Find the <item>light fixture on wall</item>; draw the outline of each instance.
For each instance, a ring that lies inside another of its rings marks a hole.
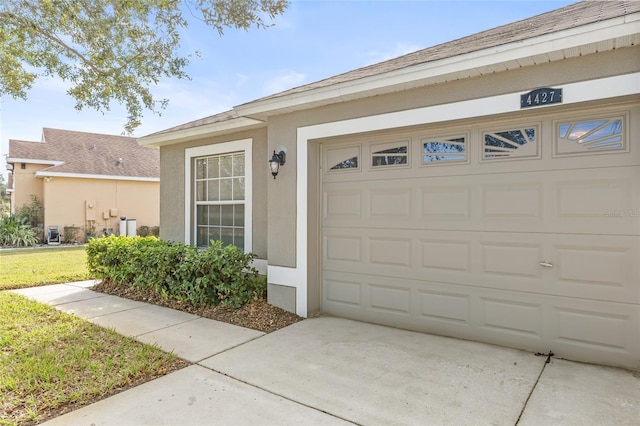
[[[50,182],[52,181],[52,177],[46,176],[48,177],[44,177],[45,182]]]
[[[269,162],[271,173],[275,179],[278,173],[280,166],[285,164],[286,160],[286,154],[284,150],[280,150],[277,154],[274,149],[273,155]]]

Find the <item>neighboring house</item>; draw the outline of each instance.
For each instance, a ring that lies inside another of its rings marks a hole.
[[[230,111],[142,137],[139,144],[161,148],[161,237],[201,245],[218,236],[257,254],[268,273],[268,301],[304,316],[317,312],[408,329],[497,344],[586,361],[640,369],[640,1],[579,3],[240,105]],[[281,149],[287,156],[275,179],[270,175],[268,160]]]
[[[8,211],[5,205],[5,211],[3,212],[5,216],[9,216],[13,211],[13,177],[12,173],[8,173],[8,179],[6,185],[6,193],[8,197]]]
[[[44,128],[41,142],[10,140],[7,161],[13,182],[11,207],[13,212],[32,201],[34,196],[42,202],[44,209],[44,231],[49,226],[58,226],[63,237],[75,232],[74,240],[85,241],[87,234],[119,233],[120,217],[125,217],[139,227],[144,225],[150,227],[159,225],[159,153],[157,149],[139,146],[135,138]]]

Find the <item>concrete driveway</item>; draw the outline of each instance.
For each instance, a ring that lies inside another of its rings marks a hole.
[[[357,424],[372,425],[404,424],[409,425],[529,425],[572,424],[576,425],[637,424],[640,417],[640,376],[630,371],[576,363],[536,356],[531,353],[473,342],[406,331],[337,318],[325,317],[308,320],[202,361],[201,365],[252,385]]]
[[[393,425],[637,425],[640,418],[640,375],[627,370],[572,362],[491,345],[401,330],[332,317],[308,319],[268,335],[179,312],[92,292],[81,285],[63,285],[15,291],[149,343],[154,343],[194,363],[189,367],[52,420],[49,425],[93,424],[98,425],[220,424],[225,425],[336,424]]]

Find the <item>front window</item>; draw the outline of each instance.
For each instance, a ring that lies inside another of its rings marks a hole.
[[[185,149],[184,166],[185,199],[184,206],[184,242],[189,245],[204,247],[210,246],[210,240],[220,240],[225,245],[233,244],[246,253],[252,252],[252,150],[253,140],[249,138],[195,147]]]
[[[234,245],[244,251],[245,231],[245,152],[234,152],[200,158],[195,158],[195,207],[196,243],[198,247],[208,247],[211,240],[220,240],[225,245]]]

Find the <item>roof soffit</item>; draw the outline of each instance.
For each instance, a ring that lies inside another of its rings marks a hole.
[[[249,130],[267,126],[264,121],[246,117],[237,117],[229,119],[190,127],[179,126],[174,129],[169,129],[139,138],[137,141],[139,145],[147,147],[158,147],[191,141],[203,138],[233,133],[241,131]]]

